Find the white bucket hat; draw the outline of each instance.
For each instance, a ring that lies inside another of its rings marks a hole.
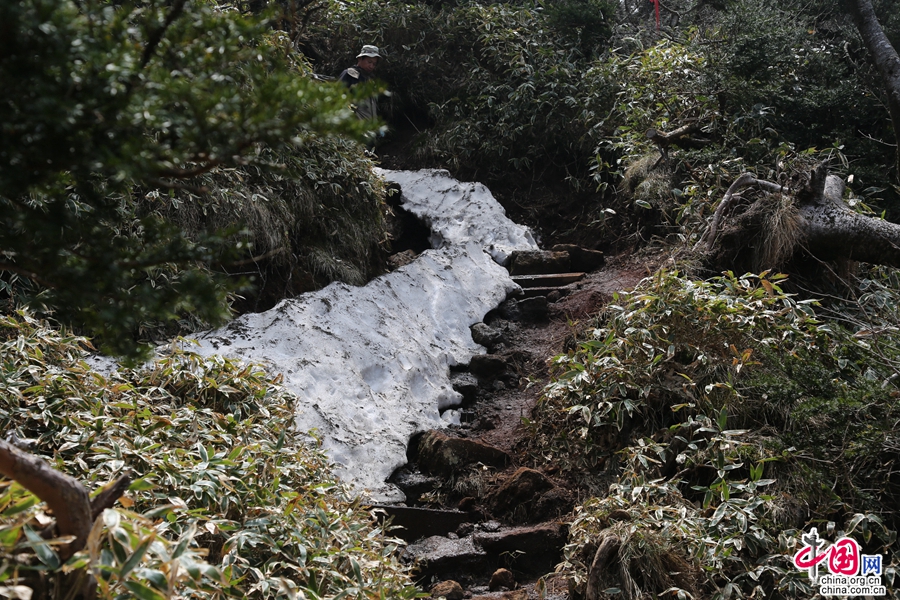
[[[364,45],[359,53],[356,58],[367,57],[372,57],[381,58],[378,47],[371,45]]]

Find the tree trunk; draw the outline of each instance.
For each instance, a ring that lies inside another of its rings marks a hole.
[[[887,38],[875,14],[871,0],[850,0],[848,4],[852,15],[861,36],[879,72],[887,93],[889,113],[894,127],[894,132],[898,147],[897,165],[900,176],[900,57]]]
[[[49,464],[40,458],[24,451],[6,441],[0,440],[0,474],[16,481],[46,503],[56,519],[57,532],[59,536],[73,536],[72,542],[60,548],[58,554],[61,560],[65,561],[85,546],[94,522],[106,508],[111,508],[130,485],[131,473],[127,472],[102,488],[92,501],[85,487],[77,480],[52,468]],[[96,582],[89,572],[82,568],[65,574],[61,573],[58,585],[67,592],[79,591],[66,597],[89,600],[95,597]]]
[[[53,469],[42,459],[20,450],[8,442],[0,440],[0,474],[15,480],[46,503],[55,515],[60,536],[74,536],[74,540],[67,546],[60,549],[60,557],[64,562],[73,554],[84,547],[92,526],[90,499],[87,490],[75,479]]]
[[[751,268],[756,270],[785,268],[785,263],[801,249],[820,261],[851,260],[896,267],[900,267],[900,225],[854,212],[843,200],[844,183],[841,178],[828,174],[824,165],[820,165],[810,176],[804,188],[792,194],[791,201],[797,217],[789,221],[790,235],[773,235],[772,222],[764,219],[747,219],[747,215],[764,213],[772,208],[764,204],[766,198],[759,198],[741,213],[729,215],[734,222],[727,232],[719,230],[732,209],[733,200],[740,189],[753,187],[768,193],[789,194],[790,190],[775,183],[759,180],[746,173],[739,177],[730,187],[711,220],[710,228],[695,247],[706,244],[706,251],[715,256],[724,248],[753,248],[757,255],[769,257],[760,265],[756,260]],[[779,252],[768,253],[769,245],[785,239],[790,240]],[[740,268],[746,268],[739,256],[726,252],[716,260],[737,260]],[[730,263],[726,268],[735,268]]]
[[[813,256],[823,260],[846,259],[896,267],[900,267],[900,225],[877,218],[861,215],[850,210],[843,200],[844,182],[836,176],[827,175],[821,192],[815,193],[809,201],[799,205],[799,211],[803,225],[804,245]]]

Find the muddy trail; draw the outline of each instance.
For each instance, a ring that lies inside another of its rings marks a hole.
[[[466,398],[457,425],[419,435],[410,445],[408,465],[398,470],[391,479],[407,494],[404,505],[383,507],[408,543],[404,559],[417,564],[418,584],[434,597],[519,600],[543,598],[561,600],[569,597],[566,580],[551,573],[560,561],[573,508],[580,499],[578,491],[556,476],[557,466],[542,464],[536,468],[528,452],[529,420],[550,375],[549,360],[566,350],[577,334],[619,290],[629,290],[652,271],[652,261],[630,256],[619,256],[569,282],[566,278],[549,281],[555,285],[529,288],[529,277],[519,277],[524,293],[509,299],[473,327],[473,338],[489,350],[452,375],[454,386]]]

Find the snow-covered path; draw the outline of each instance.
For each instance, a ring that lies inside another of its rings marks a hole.
[[[495,261],[504,261],[511,251],[538,248],[529,230],[509,220],[486,186],[456,181],[445,171],[424,170],[415,172],[383,171],[382,176],[401,185],[403,206],[431,227],[433,247],[410,264],[358,288],[336,283],[319,291],[286,300],[267,312],[242,316],[222,329],[199,336],[201,354],[221,353],[267,364],[272,371],[283,373],[285,385],[299,396],[296,425],[304,431],[316,428],[339,476],[359,493],[375,501],[403,501],[402,491],[385,481],[406,459],[406,445],[413,434],[444,424],[440,413],[460,403],[461,397],[449,384],[449,366],[466,363],[485,349],[473,342],[469,328],[516,289],[506,270]]]

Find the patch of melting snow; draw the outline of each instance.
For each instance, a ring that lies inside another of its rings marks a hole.
[[[456,181],[444,170],[425,170],[416,172],[380,171],[384,178],[400,185],[402,206],[426,222],[432,230],[433,249],[424,251],[414,262],[358,288],[336,282],[316,292],[283,301],[265,313],[243,315],[224,328],[199,336],[197,352],[206,355],[220,353],[267,365],[272,373],[283,373],[285,386],[299,396],[296,424],[303,432],[315,428],[339,475],[355,492],[377,502],[403,501],[403,492],[385,480],[405,462],[408,440],[418,432],[446,425],[458,414],[451,409],[463,400],[449,382],[449,368],[486,351],[472,340],[470,329],[518,287],[501,265],[513,250],[538,249],[529,229],[511,222],[485,185]]]

